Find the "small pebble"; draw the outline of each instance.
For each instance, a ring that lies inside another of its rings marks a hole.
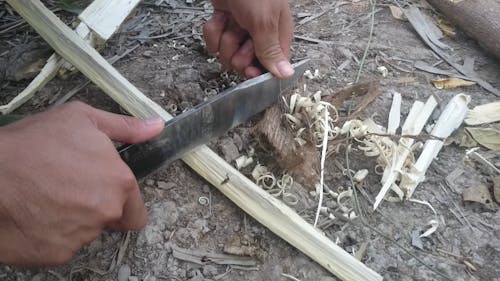
[[[131,274],[131,268],[126,264],[124,264],[119,268],[118,273],[118,281],[128,281]]]
[[[169,190],[175,187],[175,184],[172,182],[158,181],[157,183],[157,187],[160,189],[165,190]]]
[[[148,50],[144,52],[143,55],[143,56],[147,58],[151,58],[153,56],[154,52],[152,50]]]
[[[216,267],[213,265],[205,265],[202,270],[203,275],[206,277],[212,277],[218,274],[218,272],[217,267]]]
[[[155,185],[155,181],[152,179],[147,179],[145,182],[146,185],[149,186],[153,186]]]

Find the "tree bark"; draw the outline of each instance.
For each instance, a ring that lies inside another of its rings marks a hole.
[[[461,29],[468,35],[479,42],[481,46],[500,60],[500,2],[496,0],[428,0],[426,1],[438,10]]]

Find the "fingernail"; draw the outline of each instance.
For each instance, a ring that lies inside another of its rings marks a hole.
[[[144,124],[148,126],[158,126],[160,124],[164,124],[165,122],[162,118],[156,117],[158,118],[152,118],[146,119],[144,120]]]
[[[251,41],[250,39],[246,41],[241,48],[240,51],[243,54],[249,54],[253,52],[254,51],[252,39]]]
[[[282,76],[283,77],[287,78],[293,75],[294,74],[294,70],[291,64],[287,61],[280,61],[275,64],[276,67]]]

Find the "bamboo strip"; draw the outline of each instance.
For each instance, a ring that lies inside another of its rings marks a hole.
[[[343,280],[354,280],[358,281],[369,280],[382,280],[381,276],[353,257],[305,221],[290,208],[264,191],[223,160],[206,146],[201,146],[182,159],[194,170],[217,188],[241,208],[265,226]],[[29,22],[37,31],[58,53],[69,61],[123,107],[135,116],[142,117],[160,116],[167,120],[172,117],[158,105],[148,98],[122,76],[96,51],[85,42],[63,23],[38,0],[6,0],[9,4]]]
[[[94,0],[79,16],[80,22],[75,30],[79,35],[93,46],[102,45],[116,32],[121,24],[141,0],[122,1],[120,0]],[[59,70],[63,67],[69,69],[73,68],[69,63],[56,54],[54,54],[48,59],[46,64],[39,73],[23,91],[7,104],[0,106],[0,113],[4,114],[8,114],[12,112],[30,99],[41,89],[57,75]]]

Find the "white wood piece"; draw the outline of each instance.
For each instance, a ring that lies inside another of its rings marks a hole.
[[[444,144],[443,140],[431,139],[426,141],[423,149],[417,161],[412,167],[410,172],[402,175],[400,187],[407,190],[407,198],[410,198],[418,185],[425,180],[425,173],[432,162],[437,156]],[[449,137],[463,122],[468,110],[468,105],[470,101],[470,97],[464,94],[460,94],[452,98],[440,116],[433,129],[431,135],[442,139]]]
[[[79,19],[84,23],[105,41],[106,41],[113,35],[135,7],[139,4],[140,0],[96,0],[91,4],[79,15]]]
[[[304,220],[289,207],[263,190],[222,159],[206,146],[201,146],[183,157],[183,161],[216,187],[240,207],[272,231],[320,264],[328,270],[343,280],[362,281],[368,280],[379,281],[383,279],[380,275],[375,272],[346,252]],[[172,117],[157,104],[143,94],[106,61],[101,55],[61,21],[38,0],[6,0],[57,52],[70,62],[126,110],[134,115],[142,118],[160,116],[166,120]]]
[[[409,148],[414,144],[415,140],[412,138],[400,138],[396,153],[396,158],[395,162],[387,166],[384,172],[383,182],[383,186],[376,198],[373,208],[376,209],[383,200],[386,194],[395,183],[405,162],[408,157],[410,152]],[[433,96],[430,96],[424,106],[421,102],[415,102],[403,126],[402,131],[403,135],[410,135],[414,136],[419,135],[430,117],[437,104],[437,102]]]
[[[394,92],[393,96],[393,100],[389,115],[388,123],[387,134],[395,134],[400,125],[400,115],[402,98],[400,93],[396,92]]]

